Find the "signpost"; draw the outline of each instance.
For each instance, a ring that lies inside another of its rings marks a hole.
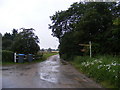
[[[90,51],[90,59],[92,56],[91,45],[91,41],[89,41],[89,44],[78,44],[81,46],[85,46],[89,47]]]

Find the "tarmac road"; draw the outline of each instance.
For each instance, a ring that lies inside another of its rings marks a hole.
[[[2,67],[2,88],[101,88],[101,86],[99,85],[94,81],[90,79],[76,70],[74,67],[69,64],[65,65],[61,63],[59,56],[60,55],[55,55],[53,56],[52,56],[45,61],[40,63],[28,64],[24,64],[5,66]]]

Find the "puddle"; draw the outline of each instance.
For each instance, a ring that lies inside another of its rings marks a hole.
[[[10,70],[8,69],[1,69],[4,70]]]
[[[57,76],[59,72],[59,62],[60,64],[59,60],[54,59],[50,59],[44,62],[44,66],[41,67],[39,72],[40,78],[41,79],[49,82],[56,83],[58,82],[58,76]]]
[[[0,70],[10,70],[15,68],[3,68]]]
[[[53,76],[55,75],[51,75],[47,73],[40,73],[40,79],[50,82],[55,83],[59,82],[58,81],[58,79]]]

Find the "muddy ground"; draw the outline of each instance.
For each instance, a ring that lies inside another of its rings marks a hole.
[[[72,65],[68,64],[62,64],[60,59],[59,56],[60,55],[56,55],[52,56],[45,61],[40,63],[28,64],[20,64],[3,66],[2,69],[2,88],[101,88],[101,86],[99,85],[94,81],[87,77],[83,74],[77,71]]]

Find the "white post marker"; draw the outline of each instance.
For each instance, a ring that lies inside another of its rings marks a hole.
[[[91,49],[91,41],[89,41],[89,46],[90,44],[89,48],[90,47],[90,59],[92,55],[91,54],[92,54]]]
[[[16,53],[14,53],[14,61],[16,64]]]

